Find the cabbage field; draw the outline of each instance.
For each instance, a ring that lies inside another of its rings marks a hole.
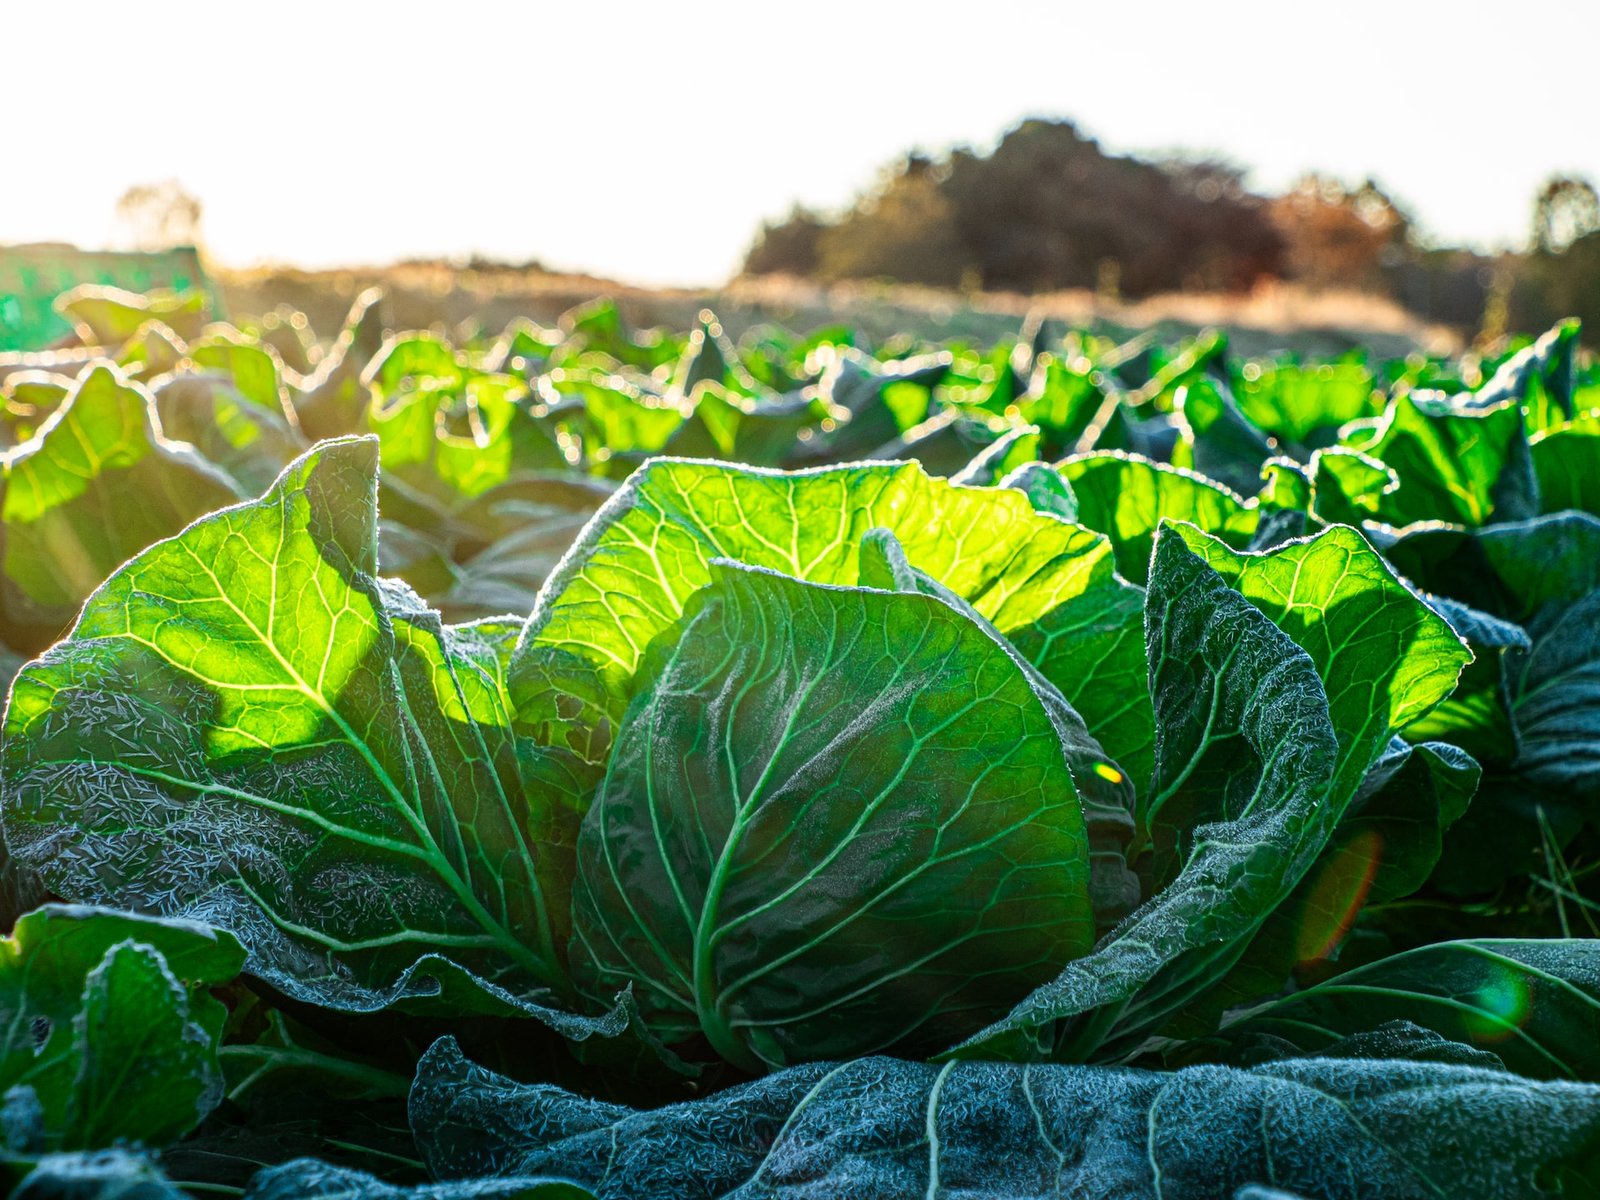
[[[1239,1199],[1600,1196],[1600,375],[1575,323],[1465,358],[1243,359],[1223,335],[1122,341],[1036,319],[996,346],[755,327],[734,341],[708,311],[689,332],[632,329],[606,300],[489,338],[387,330],[374,294],[320,338],[293,312],[225,325],[197,295],[81,289],[62,298],[74,344],[0,357],[0,633],[10,691],[1,746],[0,1177],[20,1196],[878,1200]]]

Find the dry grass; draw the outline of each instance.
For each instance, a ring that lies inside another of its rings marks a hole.
[[[376,283],[387,288],[386,322],[397,328],[433,328],[456,332],[474,325],[492,333],[520,315],[548,324],[571,306],[602,295],[615,297],[627,318],[639,325],[688,328],[701,308],[711,307],[735,336],[756,323],[774,322],[800,331],[835,322],[849,323],[876,337],[907,331],[930,337],[990,341],[1011,331],[1033,309],[1075,325],[1121,335],[1151,328],[1176,339],[1207,327],[1227,328],[1238,351],[1247,355],[1289,350],[1309,355],[1333,355],[1361,345],[1383,356],[1419,350],[1451,354],[1461,349],[1461,338],[1446,328],[1426,325],[1388,299],[1356,292],[1316,292],[1292,285],[1274,285],[1243,295],[1173,293],[1127,304],[1082,290],[1031,296],[1003,293],[960,293],[908,286],[860,283],[827,286],[785,277],[741,278],[719,289],[644,289],[611,280],[517,268],[465,269],[443,263],[427,262],[316,272],[282,268],[215,271],[233,314],[258,314],[284,304],[305,312],[318,332],[331,333],[358,292]]]

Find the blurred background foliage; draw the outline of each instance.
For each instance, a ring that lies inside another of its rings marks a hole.
[[[1150,159],[1110,154],[1068,121],[1026,120],[1008,132],[988,155],[964,148],[936,158],[914,151],[890,166],[841,213],[823,213],[800,207],[762,225],[743,263],[746,275],[785,275],[825,282],[869,280],[1027,294],[1086,288],[1109,298],[1138,299],[1166,292],[1246,292],[1269,280],[1364,292],[1392,299],[1421,318],[1473,335],[1499,336],[1509,328],[1538,328],[1569,315],[1600,323],[1600,202],[1589,180],[1553,176],[1534,199],[1527,250],[1490,253],[1433,243],[1399,202],[1371,178],[1354,185],[1321,174],[1305,174],[1281,195],[1258,195],[1245,186],[1245,168],[1212,159]]]

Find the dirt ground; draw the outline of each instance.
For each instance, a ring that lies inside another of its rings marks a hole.
[[[871,284],[824,286],[783,278],[741,279],[715,290],[643,289],[610,280],[516,268],[472,269],[430,262],[312,272],[281,268],[215,271],[231,315],[257,315],[284,305],[304,312],[320,336],[334,333],[354,297],[374,283],[386,287],[385,323],[393,328],[434,329],[454,335],[493,334],[519,316],[550,325],[565,310],[598,296],[612,296],[635,326],[687,329],[702,308],[711,308],[734,337],[753,325],[772,322],[800,332],[834,323],[850,324],[877,338],[904,331],[936,339],[961,338],[985,343],[1015,331],[1025,315],[1035,308],[1074,327],[1127,336],[1151,327],[1173,341],[1210,326],[1229,329],[1236,352],[1247,356],[1288,350],[1307,356],[1332,356],[1359,346],[1386,357],[1421,350],[1451,354],[1462,348],[1459,336],[1446,328],[1425,325],[1390,301],[1357,293],[1314,293],[1290,286],[1275,286],[1244,296],[1173,294],[1125,304],[1084,291],[1030,297],[999,293],[961,293]]]

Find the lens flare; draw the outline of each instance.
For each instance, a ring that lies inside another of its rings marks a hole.
[[[1382,859],[1383,838],[1375,829],[1359,834],[1319,865],[1304,902],[1296,947],[1297,963],[1304,964],[1329,958],[1344,939],[1365,902]]]

